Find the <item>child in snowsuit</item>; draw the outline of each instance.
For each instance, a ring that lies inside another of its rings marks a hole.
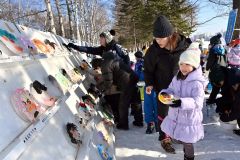
[[[153,133],[155,127],[157,127],[157,113],[158,115],[157,109],[157,105],[156,94],[154,91],[150,94],[146,94],[146,87],[144,87],[144,109],[145,121],[147,124],[146,134],[150,134]],[[135,68],[135,72],[138,76],[139,77],[139,81],[144,81],[143,65],[144,65],[143,57],[143,53],[141,51],[137,51],[135,54],[136,60]]]
[[[134,55],[135,55],[136,61],[134,69],[134,71],[137,75],[139,79],[139,81],[144,81],[143,65],[144,64],[143,57],[143,53],[141,51],[137,51]]]
[[[174,95],[174,97],[178,97],[179,99],[173,101],[173,104],[168,105],[170,106],[167,117],[163,121],[161,125],[161,129],[169,136],[169,142],[171,138],[179,141],[183,144],[184,156],[184,160],[194,160],[194,148],[193,143],[195,143],[204,137],[204,129],[202,124],[203,116],[202,112],[204,97],[204,89],[207,83],[202,74],[202,70],[200,64],[200,51],[197,43],[192,43],[186,51],[181,54],[179,62],[179,67],[180,69],[176,76],[175,76],[167,89],[163,89],[160,93],[165,97],[170,95]]]

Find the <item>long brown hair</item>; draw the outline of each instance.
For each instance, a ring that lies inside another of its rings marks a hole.
[[[180,35],[176,32],[174,32],[169,38],[170,49],[171,53],[174,49],[176,49],[178,42],[180,38]]]

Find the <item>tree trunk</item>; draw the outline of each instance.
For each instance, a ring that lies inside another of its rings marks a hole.
[[[240,29],[240,0],[233,0],[233,9],[238,9],[237,17],[236,18],[235,29]],[[240,30],[235,30],[232,38],[233,39],[239,38],[240,32]]]
[[[78,10],[79,6],[77,0],[75,0],[75,16],[76,20],[75,18],[76,25],[75,23],[76,27],[76,30],[77,40],[80,41],[80,36],[79,23],[79,17]]]
[[[56,34],[56,30],[55,27],[53,14],[51,6],[50,0],[45,0],[45,2],[47,10],[47,18],[50,25],[49,30],[51,32],[55,34]]]
[[[65,37],[65,33],[63,25],[63,19],[60,6],[59,4],[59,0],[55,0],[56,7],[58,14],[59,23],[60,29],[60,35],[64,37]]]
[[[70,7],[71,3],[69,3],[69,0],[66,0],[67,9],[68,13],[69,22],[70,36],[73,40],[74,38],[73,28],[72,15],[72,9]]]
[[[85,24],[84,21],[84,4],[83,0],[80,0],[79,6],[80,10],[79,12],[80,22],[81,22],[80,25],[80,33],[83,41],[85,41],[86,37],[85,35],[84,24]]]

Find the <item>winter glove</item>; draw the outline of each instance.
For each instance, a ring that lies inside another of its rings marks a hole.
[[[169,95],[169,94],[165,92],[161,92],[160,94],[164,97],[168,97]]]
[[[86,52],[88,51],[84,48],[86,47],[79,46],[72,43],[70,43],[66,46],[68,46],[68,48],[72,48],[80,52]]]
[[[215,100],[216,99],[207,99],[206,102],[207,105],[210,105],[216,103]]]
[[[180,99],[178,100],[171,101],[174,103],[172,104],[168,105],[173,108],[177,108],[181,106],[181,100]]]
[[[68,45],[67,46],[71,48],[75,48],[77,46],[72,43],[68,43]]]
[[[151,94],[151,92],[153,88],[153,86],[147,86],[146,89],[146,94],[149,94],[147,95]]]
[[[63,43],[62,44],[70,53],[71,51],[71,49],[67,44]]]

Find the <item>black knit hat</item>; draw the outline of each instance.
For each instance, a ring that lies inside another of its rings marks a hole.
[[[214,36],[211,38],[210,39],[210,44],[212,45],[221,44],[221,38],[222,36],[219,32],[218,34]]]
[[[135,57],[139,58],[143,58],[143,53],[141,51],[137,51],[134,55],[135,55]]]
[[[168,37],[173,34],[174,30],[174,29],[172,25],[169,21],[165,16],[162,15],[158,17],[154,23],[153,36],[159,38],[163,38]]]

